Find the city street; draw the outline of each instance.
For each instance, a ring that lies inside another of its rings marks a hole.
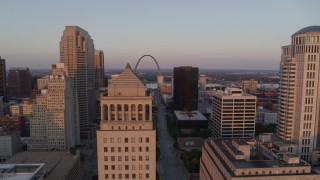
[[[81,178],[81,180],[91,180],[92,176],[97,175],[97,154],[96,143],[96,139],[92,139],[85,142],[86,144],[86,146],[80,149],[81,153],[85,155],[84,162],[81,162],[82,169],[84,174]]]
[[[158,122],[159,139],[158,144],[160,148],[161,154],[160,160],[157,163],[157,170],[161,180],[184,180],[189,179],[189,175],[186,170],[184,166],[182,161],[180,160],[178,152],[174,149],[173,144],[174,142],[168,132],[167,126],[166,123],[166,116],[165,118],[166,113],[164,109],[164,106],[161,104],[160,95],[158,92],[155,92],[154,101],[158,108],[157,116]]]

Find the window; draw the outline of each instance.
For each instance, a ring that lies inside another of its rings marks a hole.
[[[147,143],[149,143],[149,137],[147,137],[146,140]]]
[[[139,147],[139,152],[142,152],[142,147]]]
[[[149,152],[149,147],[146,147],[146,152]]]
[[[139,170],[142,170],[142,165],[139,165]]]
[[[111,161],[115,161],[115,157],[113,156],[111,156]]]
[[[132,161],[135,161],[136,160],[135,156],[132,156]]]
[[[139,161],[142,161],[142,156],[139,156]]]
[[[122,170],[122,165],[118,165],[118,170]]]
[[[114,143],[114,138],[110,138],[110,142],[113,143]]]
[[[114,152],[114,147],[111,147],[111,152]]]
[[[120,156],[118,156],[118,161],[122,161],[122,157]]]
[[[146,158],[146,161],[149,161],[149,156],[144,157]]]
[[[129,157],[127,156],[125,156],[125,161],[129,161]]]
[[[135,152],[135,147],[132,147],[132,152]]]
[[[132,170],[135,170],[135,165],[132,165]]]
[[[129,165],[125,165],[125,170],[129,170]]]
[[[130,148],[126,147],[125,148],[125,152],[128,152],[128,149]]]
[[[122,174],[118,174],[118,178],[121,179],[122,179]]]
[[[139,139],[139,143],[142,143],[142,138],[140,137]]]
[[[136,174],[132,174],[132,178],[135,179],[136,179]]]
[[[125,143],[128,143],[128,138],[125,138]]]
[[[120,143],[121,143],[121,138],[117,138],[117,142]]]
[[[149,165],[146,165],[146,170],[149,170]]]
[[[121,152],[121,147],[118,147],[118,152]]]
[[[115,165],[111,165],[111,170],[115,170]]]
[[[133,136],[131,139],[131,143],[135,143],[135,138]]]
[[[108,170],[108,165],[103,166],[105,167],[105,170]]]
[[[149,178],[149,173],[146,173],[146,178]]]
[[[104,161],[108,161],[108,156],[104,156]]]
[[[129,174],[125,174],[125,178],[128,179],[129,179]]]
[[[108,148],[106,147],[104,147],[104,152],[108,152]]]

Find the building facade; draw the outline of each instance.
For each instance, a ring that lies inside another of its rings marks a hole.
[[[212,136],[216,138],[235,137],[254,137],[255,133],[256,103],[256,97],[242,92],[242,90],[237,88],[226,88],[226,91],[214,91],[213,96],[213,106],[211,128],[212,132]]]
[[[296,143],[298,146],[298,155],[307,161],[311,161],[311,154],[314,149],[320,147],[320,133],[319,108],[320,98],[319,59],[320,55],[319,51],[320,39],[320,26],[310,26],[300,30],[291,36],[291,45],[283,46],[282,50],[280,66],[280,88],[279,99],[278,122],[277,135],[284,141],[288,141]]]
[[[70,77],[74,78],[74,86],[75,86],[73,94],[75,100],[74,110],[77,118],[80,122],[75,122],[74,126],[76,127],[77,137],[83,138],[81,139],[93,138],[95,130],[94,128],[90,128],[90,123],[94,121],[95,117],[95,96],[94,92],[95,86],[94,55],[94,46],[93,41],[87,31],[84,30],[79,27],[75,26],[66,26],[60,41],[60,62],[65,64],[68,68],[68,70]],[[78,138],[76,142],[78,144],[81,140]]]
[[[28,149],[36,151],[47,151],[52,149],[65,150],[75,145],[75,141],[76,137],[75,130],[73,124],[74,124],[73,97],[72,95],[73,91],[73,84],[72,79],[68,77],[67,68],[63,63],[59,63],[53,66],[52,74],[49,76],[48,83],[48,89],[44,89],[41,94],[37,96],[32,109],[32,117],[30,121],[30,140],[28,145]]]
[[[19,151],[20,151],[21,145],[20,139],[20,135],[19,131],[12,131],[4,132],[2,128],[0,128],[0,162],[2,162],[12,156]]]
[[[103,51],[99,50],[95,50],[94,56],[95,72],[95,88],[98,89],[105,86],[105,82],[104,65],[104,55]]]
[[[7,93],[8,97],[8,98],[13,99],[27,98],[31,96],[32,84],[32,77],[29,68],[10,68],[8,75]]]
[[[25,118],[23,116],[15,117],[11,117],[7,115],[5,117],[1,118],[0,119],[0,127],[5,131],[18,131],[20,132],[20,136],[24,136],[26,135]]]
[[[6,77],[6,66],[5,59],[2,59],[0,55],[0,96],[4,97],[3,98],[4,101],[6,98],[6,88],[7,84]]]
[[[297,179],[301,180],[316,179],[320,179],[320,174],[316,172],[312,168],[308,163],[296,156],[290,153],[285,153],[270,159],[266,156],[257,154],[258,146],[257,142],[252,139],[245,139],[241,138],[231,139],[230,138],[216,139],[213,138],[206,141],[202,149],[202,156],[200,160],[200,180],[220,180],[224,179],[233,180],[262,180],[277,179],[286,180]],[[319,172],[319,169],[316,170]]]
[[[174,87],[173,91],[174,101],[174,110],[185,111],[185,110],[190,111],[198,110],[198,73],[199,71],[197,67],[185,66],[181,66],[183,67],[175,67],[174,70]]]
[[[123,72],[117,77],[116,77],[108,87],[108,96],[101,96],[101,119],[100,128],[97,132],[98,169],[98,176],[100,180],[107,179],[156,179],[156,133],[152,118],[152,96],[147,95],[146,88],[133,72],[129,64],[128,64]]]
[[[244,92],[252,94],[256,92],[257,88],[257,84],[259,82],[252,79],[250,80],[246,80],[242,82],[242,88]]]

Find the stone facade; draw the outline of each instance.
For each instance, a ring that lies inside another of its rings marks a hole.
[[[156,179],[156,133],[152,118],[152,96],[146,95],[146,88],[136,76],[131,69],[130,65],[127,65],[126,69],[112,81],[108,88],[108,96],[102,96],[100,100],[101,102],[101,119],[100,128],[97,132],[98,169],[98,176],[100,180],[105,179]]]

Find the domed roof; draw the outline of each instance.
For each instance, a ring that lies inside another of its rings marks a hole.
[[[320,26],[309,26],[307,27],[306,27],[300,30],[293,34],[293,36],[304,33],[315,32],[320,32]]]

